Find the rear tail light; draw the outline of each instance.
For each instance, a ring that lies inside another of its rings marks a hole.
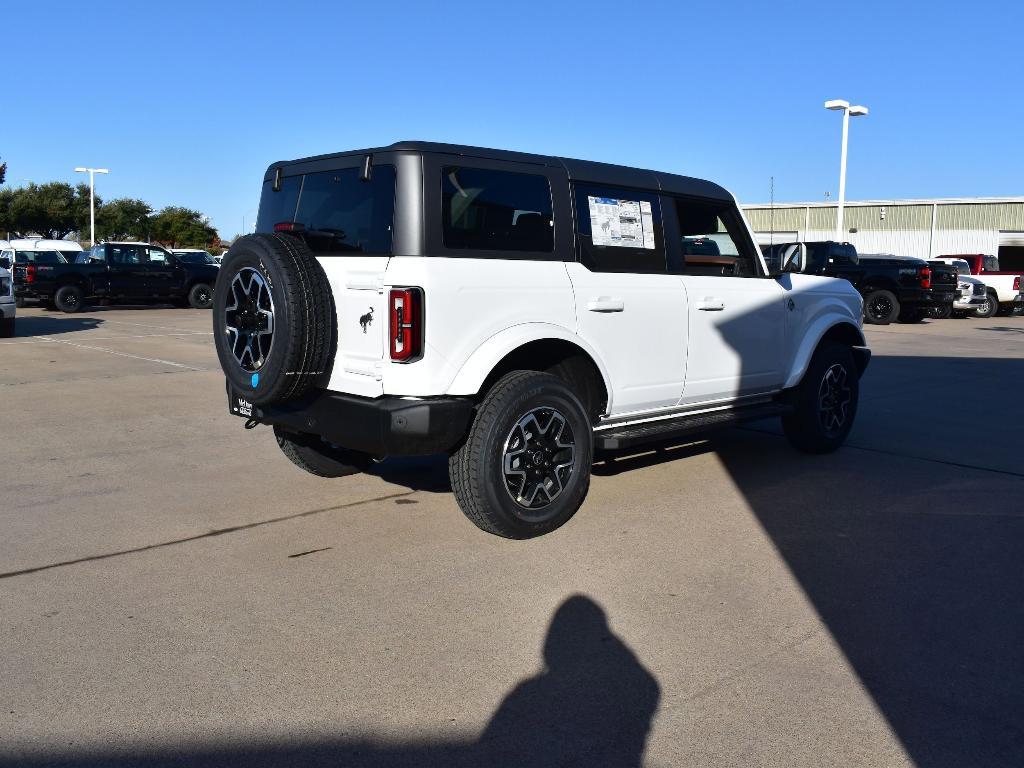
[[[930,289],[932,284],[931,279],[931,269],[928,267],[923,267],[919,269],[920,287],[924,289]]]
[[[389,293],[390,339],[390,356],[393,361],[406,363],[415,361],[422,356],[424,332],[423,297],[422,288],[394,288]]]
[[[27,264],[25,272],[25,283],[34,283],[36,276],[36,269],[37,269],[35,264]]]
[[[1021,277],[1022,276],[1018,275],[1014,277],[1013,290],[1017,291],[1021,291]]]
[[[297,222],[279,222],[273,225],[274,232],[283,232],[300,233],[305,231],[305,225]]]

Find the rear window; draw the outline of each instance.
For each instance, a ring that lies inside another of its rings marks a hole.
[[[38,251],[24,251],[20,250],[16,252],[15,263],[57,264],[65,263],[64,259],[59,252],[42,250]]]
[[[540,175],[467,167],[447,166],[442,169],[443,236],[446,248],[491,251],[553,252],[554,244],[551,191],[548,179]]]
[[[298,223],[305,227],[304,238],[312,250],[319,255],[376,254],[390,254],[392,246],[394,207],[395,173],[392,165],[374,165],[370,180],[362,180],[360,169],[355,168],[321,172],[283,178],[279,190],[275,192],[271,181],[265,182],[257,223],[257,232],[273,232],[275,224],[286,222]]]

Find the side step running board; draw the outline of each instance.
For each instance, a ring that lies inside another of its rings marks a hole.
[[[687,416],[683,415],[675,418],[615,428],[595,433],[595,450],[619,450],[647,443],[661,441],[717,428],[732,426],[743,422],[781,415],[790,411],[790,407],[777,402]]]

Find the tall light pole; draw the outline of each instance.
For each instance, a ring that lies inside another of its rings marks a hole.
[[[836,233],[836,240],[843,242],[846,169],[849,119],[852,116],[867,116],[868,108],[859,105],[851,106],[849,102],[844,100],[829,100],[824,103],[824,107],[829,110],[843,110],[843,120],[840,173]]]
[[[89,173],[90,183],[90,243],[95,246],[95,206],[94,183],[94,175],[97,173],[108,174],[110,170],[103,168],[96,168],[76,167],[74,172]]]

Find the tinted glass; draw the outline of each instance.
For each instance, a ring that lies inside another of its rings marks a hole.
[[[56,251],[16,251],[15,263],[61,264],[65,262],[64,258]]]
[[[74,263],[77,257],[82,251],[59,251],[67,263]]]
[[[360,179],[361,171],[355,168],[307,174],[301,187],[295,221],[305,226],[305,240],[315,253],[322,254],[370,253],[386,254],[391,251],[394,204],[395,176],[393,166],[374,166],[371,180]]]
[[[749,246],[740,218],[732,205],[723,201],[677,198],[674,206],[678,220],[681,237],[682,265],[678,265],[685,273],[715,276],[740,277],[757,276],[757,272],[754,253]]]
[[[583,184],[574,186],[579,254],[581,262],[593,271],[649,273],[666,271],[666,259],[661,219],[660,197],[654,192]]]
[[[303,177],[299,176],[282,178],[279,191],[273,191],[273,181],[265,181],[259,208],[256,230],[260,232],[273,232],[275,223],[294,221],[299,192]]]
[[[143,247],[130,245],[109,245],[111,263],[119,265],[127,265],[140,264],[144,260]]]
[[[491,251],[517,251],[551,253],[554,247],[554,235],[550,186],[546,176],[467,167],[447,166],[442,169],[443,238],[446,248]]]
[[[620,188],[590,185],[575,185],[574,192],[580,261],[592,271],[649,273],[666,271],[666,260],[661,221],[660,199],[657,193]]]
[[[216,263],[214,258],[208,252],[188,252],[174,251],[173,253],[180,262],[191,264],[212,264]]]

